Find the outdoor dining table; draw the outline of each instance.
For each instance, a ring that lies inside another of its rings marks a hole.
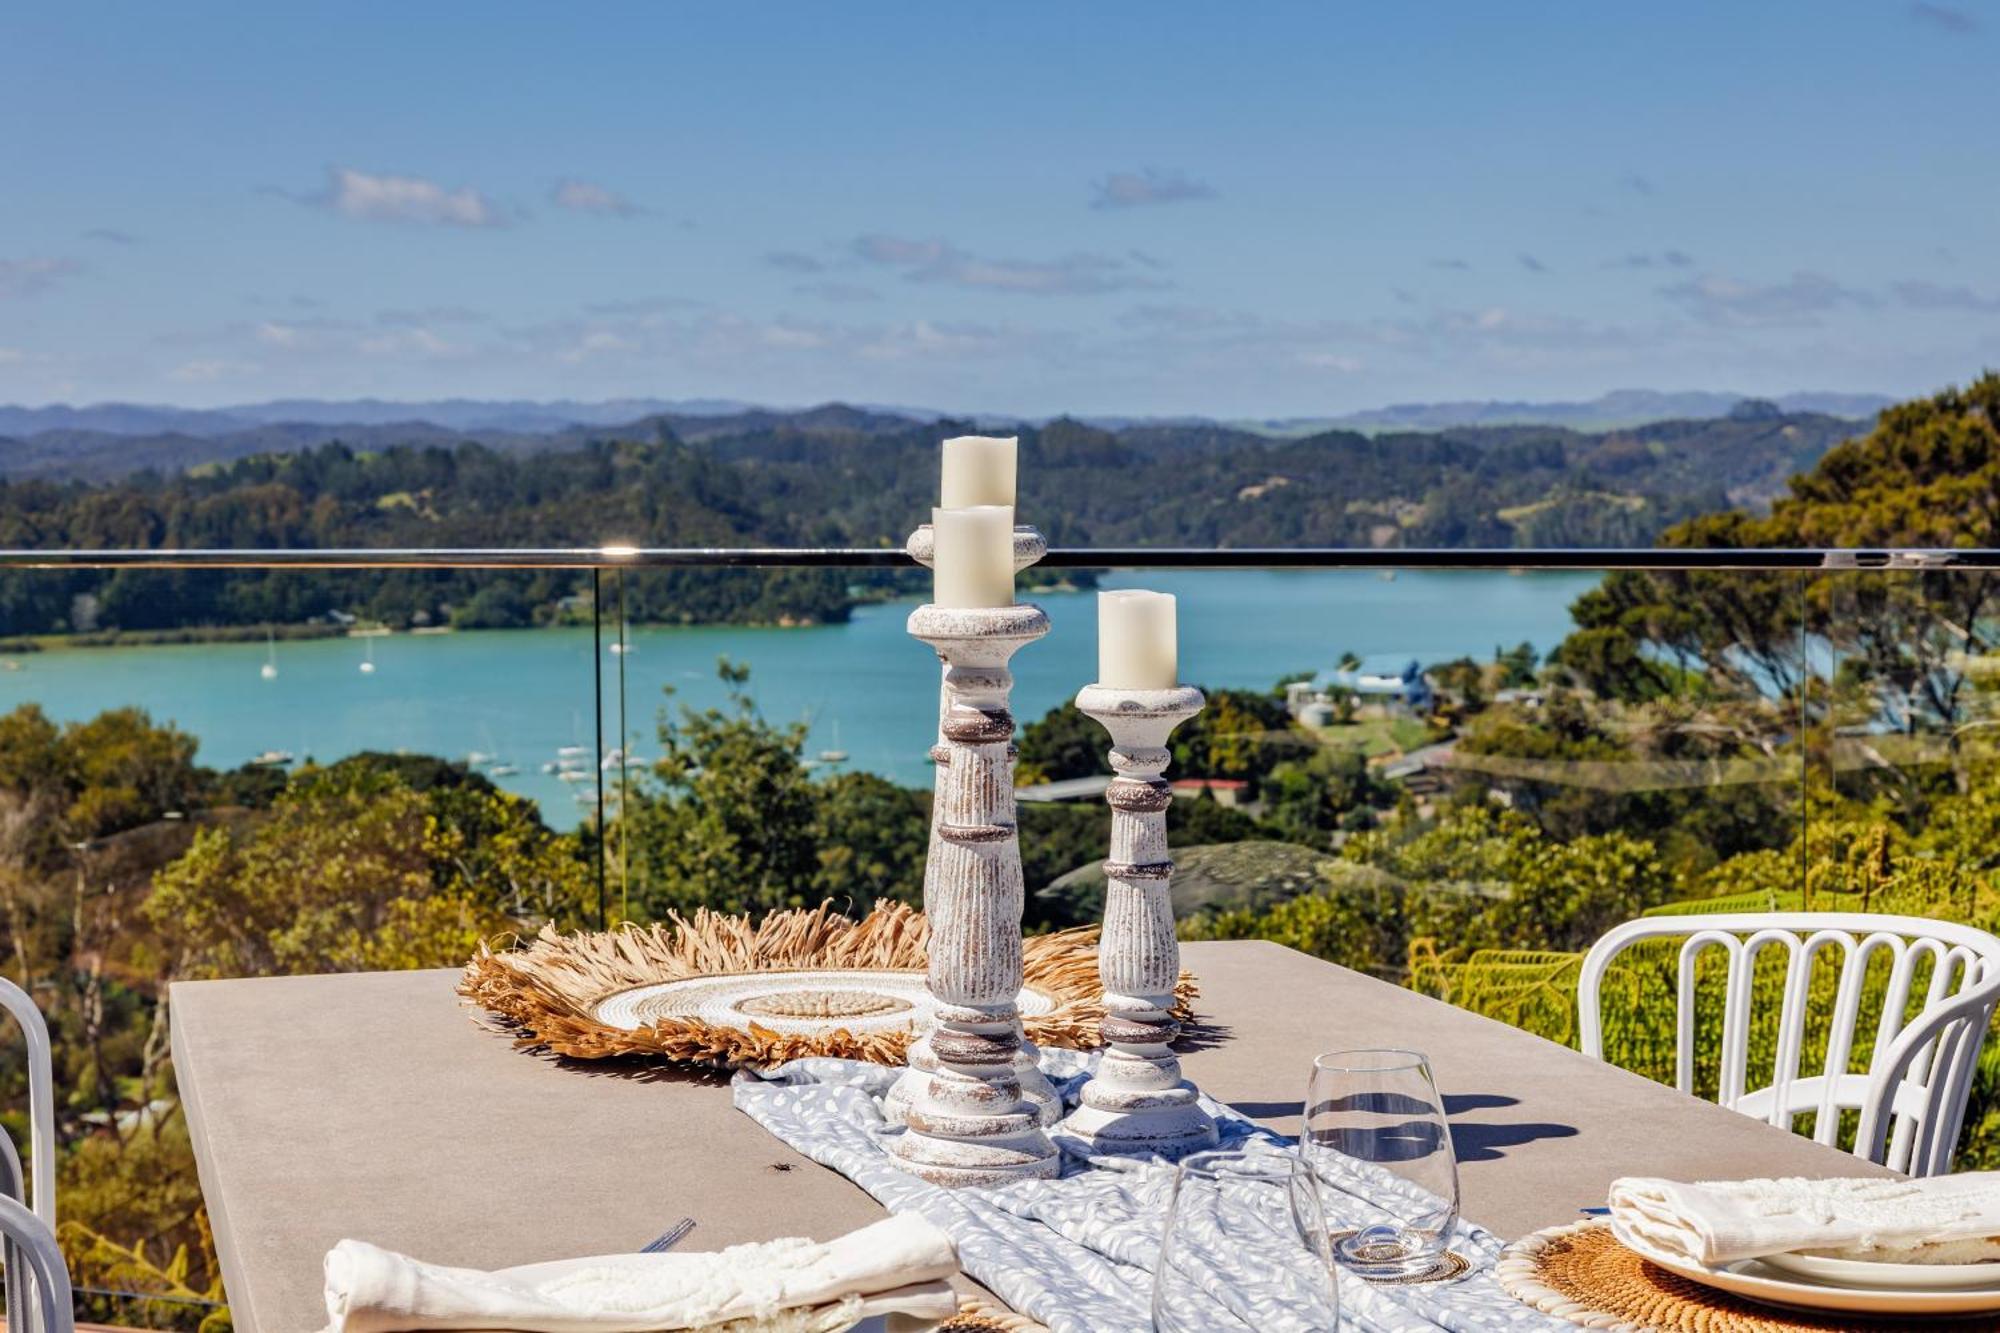
[[[703,1249],[790,1234],[826,1239],[880,1218],[882,1208],[856,1186],[796,1153],[733,1108],[726,1074],[562,1062],[517,1051],[505,1037],[480,1027],[453,994],[456,972],[438,970],[198,982],[175,985],[171,996],[174,1063],[236,1328],[251,1333],[301,1333],[323,1327],[322,1256],[348,1236],[448,1265],[487,1268],[637,1249],[684,1215],[698,1223],[682,1248]],[[1464,1214],[1506,1238],[1577,1219],[1579,1206],[1602,1204],[1612,1178],[1630,1173],[1683,1178],[1887,1174],[1869,1163],[1585,1057],[1541,1038],[1269,942],[1209,942],[1185,944],[1182,958],[1202,989],[1183,1070],[1211,1095],[1280,1132],[1295,1132],[1311,1057],[1332,1048],[1393,1045],[1427,1051],[1446,1099],[1460,1162]]]

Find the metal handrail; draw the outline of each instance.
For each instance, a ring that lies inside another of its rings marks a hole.
[[[1538,548],[1134,547],[1052,548],[1039,564],[1059,568],[1171,568],[1837,571],[1859,569],[2000,571],[2000,549],[1785,548]],[[901,548],[651,547],[608,545],[595,547],[370,549],[0,550],[0,569],[99,570],[299,569],[310,570],[371,569],[868,568],[912,568],[915,564]]]

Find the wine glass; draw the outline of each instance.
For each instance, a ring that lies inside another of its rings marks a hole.
[[[1312,1176],[1296,1153],[1267,1147],[1197,1153],[1178,1163],[1171,1184],[1154,1282],[1153,1325],[1156,1333],[1211,1333],[1240,1327],[1262,1333],[1332,1333],[1339,1328],[1337,1284],[1328,1231]]]
[[[1339,1262],[1367,1278],[1406,1277],[1432,1270],[1448,1248],[1459,1205],[1457,1166],[1448,1123],[1428,1060],[1418,1052],[1396,1049],[1364,1049],[1331,1052],[1315,1058],[1306,1099],[1302,1150],[1305,1161],[1321,1184],[1355,1196],[1389,1214],[1388,1219],[1335,1239],[1332,1249]]]

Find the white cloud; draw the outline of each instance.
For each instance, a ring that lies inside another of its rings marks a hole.
[[[637,216],[646,211],[623,196],[602,185],[572,178],[559,181],[550,192],[550,202],[569,211],[607,216],[628,217]]]
[[[1917,309],[1937,311],[1950,310],[1985,313],[2000,312],[2000,296],[1985,296],[1963,285],[1946,286],[1918,280],[1894,283],[1892,290],[1904,305]]]
[[[1113,172],[1093,182],[1091,207],[1100,210],[1162,205],[1215,198],[1218,193],[1212,186],[1192,179],[1180,171],[1148,167],[1138,172]]]
[[[255,363],[219,358],[189,360],[169,371],[168,378],[183,383],[207,383],[254,374],[260,369]]]
[[[823,271],[826,266],[822,260],[800,251],[769,251],[764,257],[767,264],[782,271],[804,274],[815,274]]]
[[[1076,252],[1049,260],[996,259],[976,256],[940,239],[918,239],[873,233],[857,238],[850,247],[855,255],[866,262],[899,268],[908,281],[1034,295],[1078,295],[1165,287],[1169,284],[1138,270],[1129,260],[1091,252]]]
[[[1797,271],[1781,282],[1758,284],[1711,273],[1659,289],[1660,293],[1705,323],[1722,326],[1757,327],[1818,324],[1822,316],[1846,306],[1870,306],[1880,303],[1873,295],[1843,286],[1829,276],[1809,271]]]
[[[1972,14],[1964,10],[1923,0],[1918,0],[1907,7],[1910,18],[1919,25],[1962,36],[1978,32],[1981,26],[1979,20]]]
[[[416,176],[370,173],[347,167],[330,167],[325,190],[301,197],[302,201],[355,220],[486,228],[504,226],[506,221],[500,208],[489,198],[471,186],[448,187],[436,181]]]
[[[871,302],[881,299],[874,289],[862,285],[840,282],[826,281],[797,285],[792,289],[794,293],[830,302],[847,303]]]
[[[565,364],[576,365],[597,356],[635,351],[636,344],[618,334],[604,330],[596,330],[584,334],[572,347],[557,353],[557,359]]]
[[[374,317],[376,324],[385,327],[408,327],[443,323],[460,324],[476,324],[488,322],[489,317],[485,312],[467,307],[452,305],[441,305],[414,309],[386,309],[378,311]]]
[[[1604,266],[1608,268],[1647,269],[1660,268],[1687,268],[1694,264],[1693,257],[1677,249],[1667,249],[1657,253],[1647,252],[1631,252],[1615,260],[1607,261]]]
[[[413,357],[432,358],[453,356],[465,351],[463,347],[444,338],[428,328],[413,327],[361,338],[356,344],[358,352],[370,356]]]
[[[45,256],[12,260],[0,258],[0,300],[36,295],[81,271],[81,266],[71,259]]]
[[[959,253],[942,240],[919,240],[880,234],[871,234],[857,238],[851,247],[859,257],[870,262],[901,266],[917,267],[938,264]]]

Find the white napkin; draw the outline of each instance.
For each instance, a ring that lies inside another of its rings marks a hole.
[[[918,1215],[901,1213],[826,1244],[797,1238],[745,1244],[710,1253],[619,1254],[486,1271],[430,1265],[357,1240],[342,1240],[325,1258],[325,1294],[331,1333],[405,1333],[416,1330],[510,1330],[519,1333],[635,1333],[732,1325],[732,1333],[760,1330],[810,1331],[846,1327],[866,1317],[894,1312],[941,1320],[953,1314],[956,1299],[943,1280],[959,1270],[948,1235]]]
[[[1798,1252],[1865,1261],[1917,1263],[1972,1262],[2000,1259],[2000,1172],[1977,1172],[1915,1180],[1888,1178],[1799,1179],[1794,1178],[1688,1183],[1651,1178],[1621,1178],[1612,1183],[1609,1200],[1614,1230],[1709,1266],[1777,1253]]]

